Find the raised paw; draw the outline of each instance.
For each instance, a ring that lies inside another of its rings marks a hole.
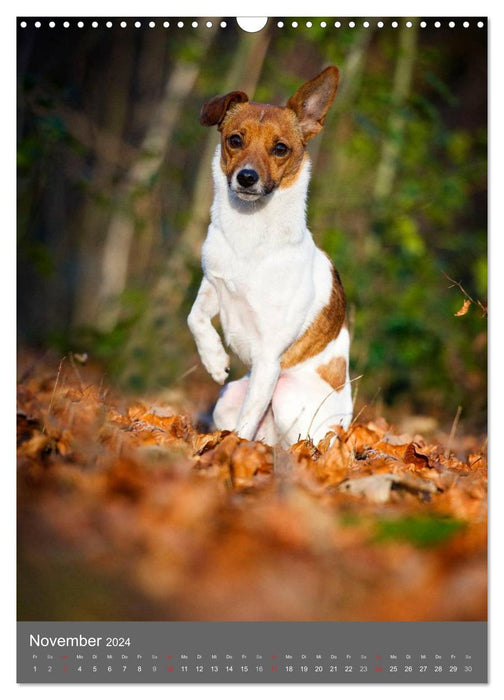
[[[214,380],[219,384],[224,384],[228,377],[230,369],[230,359],[226,352],[223,349],[209,357],[207,357],[202,361],[205,367]]]

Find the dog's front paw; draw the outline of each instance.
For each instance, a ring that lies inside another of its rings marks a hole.
[[[218,384],[224,384],[228,377],[230,369],[230,359],[226,352],[222,348],[222,350],[210,357],[204,358],[203,363],[208,372]]]

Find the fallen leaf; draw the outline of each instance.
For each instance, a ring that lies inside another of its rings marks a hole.
[[[465,299],[465,300],[462,306],[454,315],[457,316],[461,316],[466,315],[468,311],[471,304],[471,302],[469,299]]]
[[[403,461],[407,464],[415,464],[416,466],[423,467],[431,468],[428,457],[425,455],[418,452],[417,451],[414,443],[410,443],[406,448],[404,452]]]

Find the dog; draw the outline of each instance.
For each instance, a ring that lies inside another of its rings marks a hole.
[[[187,320],[203,365],[216,382],[224,385],[230,369],[230,359],[211,320],[218,314],[227,346],[251,369],[245,377],[225,384],[212,415],[216,428],[236,431],[240,437],[286,447],[302,439],[311,439],[315,445],[335,426],[349,427],[353,411],[349,373],[350,338],[346,320],[346,300],[340,278],[329,257],[316,246],[306,223],[306,202],[311,169],[306,143],[323,128],[324,120],[338,90],[339,70],[330,65],[312,80],[302,85],[283,107],[251,102],[243,91],[235,91],[208,100],[201,109],[200,124],[217,127],[221,137],[212,164],[214,192],[209,229],[202,248],[203,280]]]

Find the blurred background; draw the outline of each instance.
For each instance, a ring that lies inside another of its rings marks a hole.
[[[212,192],[210,164],[219,134],[198,125],[200,105],[209,97],[239,88],[255,100],[283,104],[297,88],[331,62],[340,67],[340,88],[323,130],[310,146],[313,168],[308,213],[310,230],[338,267],[347,293],[353,339],[351,374],[359,379],[357,406],[373,405],[386,415],[424,414],[449,427],[460,405],[466,428],[484,430],[486,422],[486,319],[480,305],[487,306],[487,69],[486,28],[427,24],[427,28],[385,26],[334,27],[334,20],[298,21],[297,28],[271,20],[263,31],[252,35],[238,29],[233,18],[212,19],[212,26],[184,18],[184,28],[143,19],[138,29],[130,18],[123,29],[116,17],[110,29],[102,18],[94,29],[88,19],[81,30],[73,17],[68,28],[30,25],[18,31],[18,348],[86,353],[103,366],[108,381],[128,392],[160,393],[176,390],[203,403],[219,392],[202,367],[185,321],[201,279],[200,250],[208,223]],[[466,315],[455,316],[468,294],[473,301]]]

